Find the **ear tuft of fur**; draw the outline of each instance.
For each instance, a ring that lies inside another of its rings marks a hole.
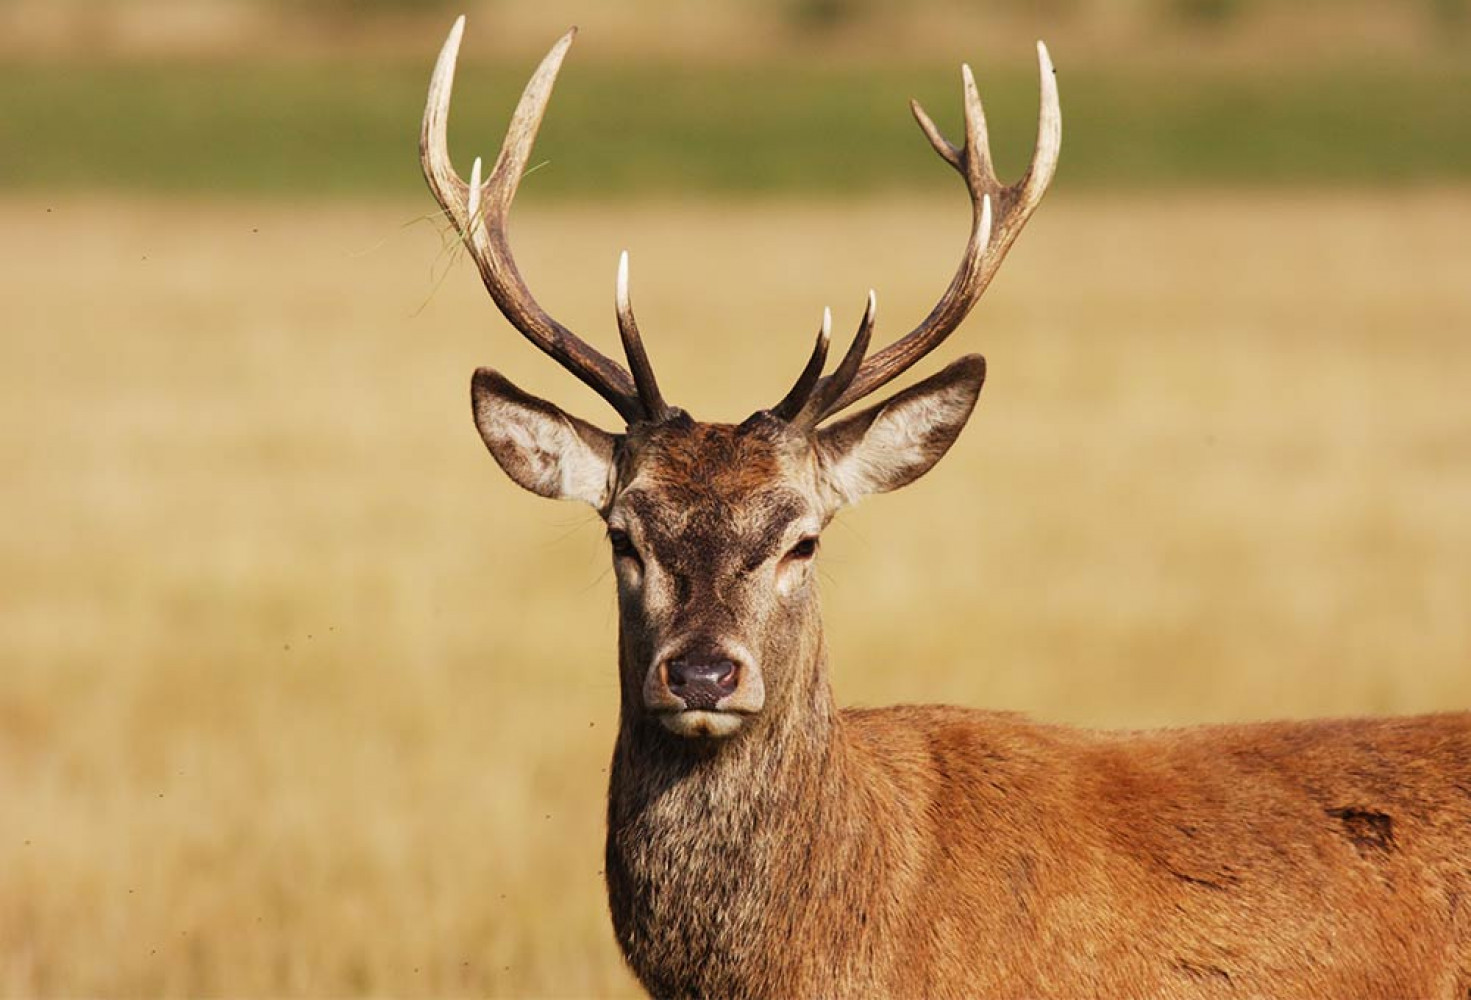
[[[483,441],[497,462],[512,480],[531,492],[549,498],[579,500],[601,510],[611,497],[617,437],[566,413],[553,404],[521,390],[500,373],[488,368],[479,368],[472,377],[471,394],[475,422]]]
[[[891,491],[913,482],[935,465],[955,441],[973,411],[985,378],[986,366],[982,355],[969,355],[956,360],[940,372],[874,406],[822,429],[818,434],[818,450],[834,509],[851,504],[866,495]]]

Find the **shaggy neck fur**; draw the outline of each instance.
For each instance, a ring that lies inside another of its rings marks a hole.
[[[797,654],[800,661],[768,665],[793,681],[784,697],[731,739],[716,744],[675,737],[625,697],[611,772],[606,871],[614,928],[628,962],[654,996],[760,996],[834,970],[804,970],[815,950],[790,946],[795,941],[827,936],[814,917],[835,905],[862,910],[867,903],[853,894],[882,881],[865,876],[883,854],[847,777],[849,755],[828,683],[820,627]]]

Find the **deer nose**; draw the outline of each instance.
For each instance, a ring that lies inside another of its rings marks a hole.
[[[733,693],[738,685],[739,669],[737,664],[729,659],[707,656],[689,656],[669,661],[667,665],[667,682],[670,693],[681,699],[688,710],[714,710],[721,699]]]

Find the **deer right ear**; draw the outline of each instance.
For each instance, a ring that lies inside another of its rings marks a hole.
[[[985,361],[980,355],[970,355],[953,362],[943,370],[875,406],[819,430],[816,442],[833,510],[852,503],[867,495],[890,491],[911,483],[930,469],[949,449],[972,413],[985,377]]]
[[[482,367],[476,371],[472,380],[472,401],[476,426],[492,456],[513,481],[529,491],[548,498],[580,500],[601,511],[611,498],[617,437],[568,414],[550,402],[524,392],[496,371]]]

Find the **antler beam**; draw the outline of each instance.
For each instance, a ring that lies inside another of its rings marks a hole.
[[[454,170],[447,146],[447,123],[454,73],[465,24],[463,15],[456,20],[442,48],[431,79],[420,138],[421,163],[429,188],[463,239],[493,300],[510,323],[535,345],[607,400],[628,423],[661,419],[669,411],[659,394],[628,305],[625,264],[622,268],[618,301],[621,334],[637,380],[621,365],[596,350],[550,316],[533,298],[512,256],[507,234],[507,219],[562,62],[576,33],[575,27],[557,41],[529,81],[516,108],[499,155],[487,178],[481,180],[481,160],[476,159],[469,185]]]
[[[973,217],[971,234],[959,267],[941,299],[916,329],[864,361],[849,383],[836,393],[831,391],[837,372],[819,381],[812,394],[814,399],[828,398],[828,404],[803,414],[811,427],[893,380],[938,346],[960,325],[986,289],[1005,256],[1046,191],[1056,169],[1061,143],[1061,117],[1054,69],[1045,45],[1037,42],[1041,95],[1037,138],[1030,166],[1020,181],[1005,187],[995,177],[983,109],[969,65],[962,66],[965,120],[965,144],[958,148],[946,139],[916,101],[910,104],[919,126],[937,153],[962,175],[971,197]],[[872,300],[866,322],[871,323]]]

